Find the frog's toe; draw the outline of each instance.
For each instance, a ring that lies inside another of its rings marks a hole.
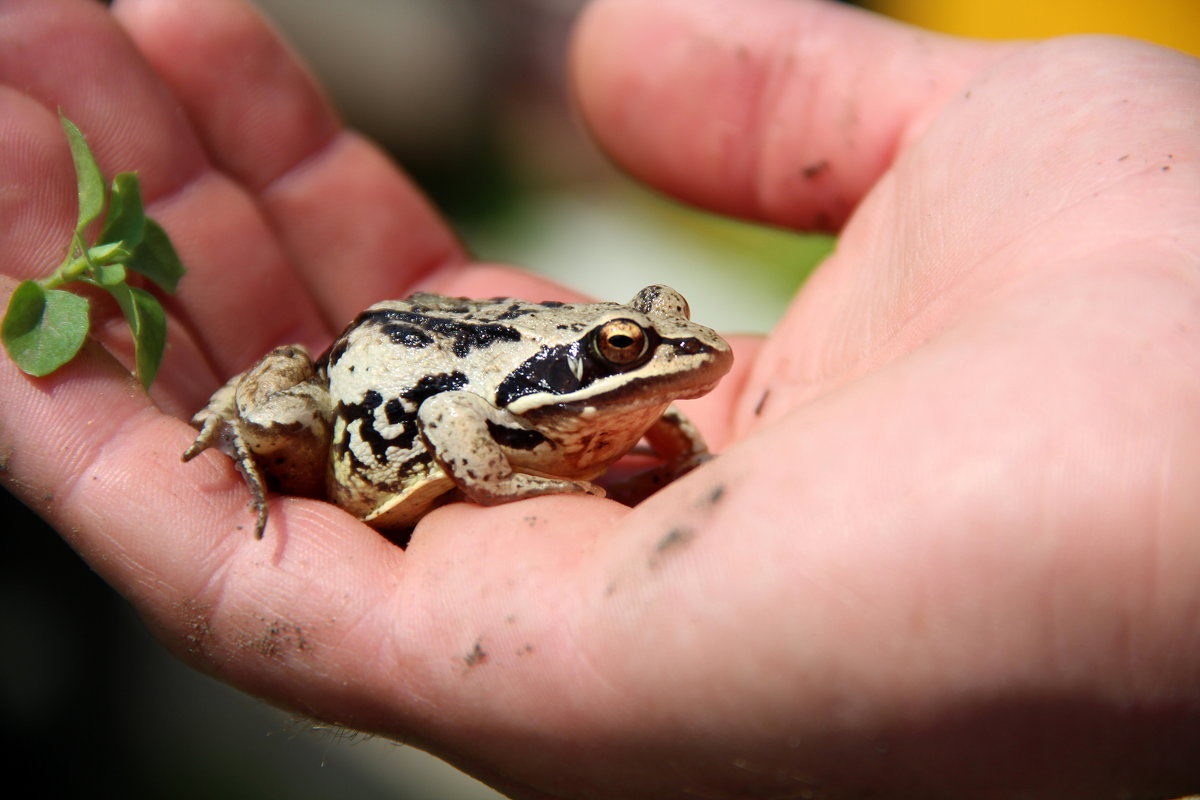
[[[602,487],[593,483],[581,481],[577,483],[580,491],[589,495],[602,498],[607,496],[607,491]]]
[[[182,462],[188,462],[206,450],[217,445],[222,425],[222,420],[214,416],[202,416],[198,414],[193,419],[192,424],[201,429],[191,445],[181,456]]]

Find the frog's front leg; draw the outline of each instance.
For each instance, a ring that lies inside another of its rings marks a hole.
[[[713,458],[698,428],[672,404],[643,436],[651,448],[664,463],[636,474],[610,486],[607,493],[610,498],[627,505],[636,505],[664,486]]]
[[[563,493],[584,493],[604,497],[604,489],[588,481],[548,477],[516,471],[505,452],[505,448],[520,450],[556,446],[538,432],[516,425],[510,415],[492,406],[481,397],[470,392],[452,391],[434,395],[423,402],[418,412],[422,435],[436,461],[453,480],[468,499],[482,505],[492,505],[546,494]]]
[[[251,501],[257,516],[255,532],[257,538],[262,538],[267,512],[265,480],[239,428],[237,410],[236,395],[237,385],[247,373],[240,373],[232,378],[212,396],[206,406],[195,414],[189,422],[201,431],[194,442],[182,455],[182,461],[188,462],[207,449],[214,447],[232,459],[251,492]]]
[[[671,479],[681,476],[713,457],[709,451],[701,433],[695,425],[672,404],[646,433],[645,438],[655,452],[666,462],[664,466],[671,472]]]
[[[201,430],[194,444],[182,455],[185,462],[211,447],[215,447],[233,459],[251,491],[253,505],[257,513],[256,534],[260,539],[267,520],[266,480],[287,494],[323,496],[328,457],[330,429],[327,393],[305,348],[299,344],[274,349],[249,370],[232,378],[190,422]]]

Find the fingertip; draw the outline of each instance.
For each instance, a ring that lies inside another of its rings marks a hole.
[[[631,0],[598,0],[582,16],[572,45],[573,84],[580,111],[602,148],[638,177],[668,193],[714,211],[804,229],[837,229],[892,161],[911,130],[995,52],[993,46],[930,34],[848,6],[811,0],[662,0],[653,4]]]

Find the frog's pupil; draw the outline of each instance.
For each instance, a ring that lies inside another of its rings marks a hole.
[[[647,339],[645,331],[634,321],[619,319],[608,323],[598,331],[595,343],[595,349],[598,356],[613,367],[621,369],[629,369],[638,365],[641,358],[647,351]]]

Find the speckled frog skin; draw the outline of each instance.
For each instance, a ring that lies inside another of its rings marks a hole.
[[[361,312],[315,363],[299,344],[278,348],[221,388],[191,422],[201,430],[184,461],[213,446],[232,456],[250,486],[258,514],[257,535],[266,524],[266,483],[286,493],[324,497],[383,531],[411,527],[434,506],[453,496],[488,505],[552,493],[579,492],[603,496],[604,490],[592,482],[644,437],[665,462],[655,480],[671,480],[706,459],[707,450],[697,430],[669,403],[705,394],[732,367],[729,344],[709,328],[691,322],[685,298],[663,285],[643,288],[628,304],[535,302],[506,298],[476,300],[421,293],[404,300],[381,302]]]

